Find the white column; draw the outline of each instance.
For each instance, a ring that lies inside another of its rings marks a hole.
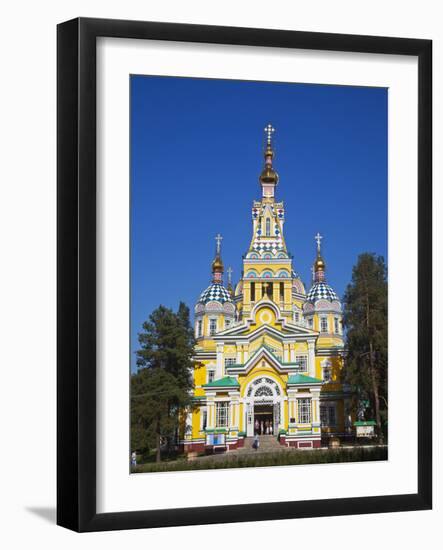
[[[314,377],[315,377],[315,342],[313,341],[308,341],[308,368],[309,376]]]
[[[241,344],[237,344],[236,347],[237,351],[236,362],[238,364],[242,364],[242,359]]]
[[[290,394],[288,391],[288,421],[290,425],[291,423],[291,418],[294,419],[294,424],[296,417],[296,402],[295,393],[291,392]]]
[[[283,362],[289,362],[289,345],[286,343],[284,343],[283,346]]]
[[[239,429],[239,392],[230,392],[229,395],[231,399],[230,404],[230,408],[229,425],[230,429]]]
[[[320,390],[316,388],[315,389],[311,389],[312,396],[311,403],[311,409],[312,423],[315,427],[320,425],[320,409],[319,405],[320,399],[319,401]]]
[[[223,377],[224,373],[223,356],[223,351],[224,347],[223,344],[221,344],[217,343],[216,348],[216,368],[215,379],[219,379]]]
[[[212,429],[215,427],[215,406],[214,397],[207,397],[207,428]]]

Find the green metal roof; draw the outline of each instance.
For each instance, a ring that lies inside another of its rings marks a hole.
[[[229,387],[238,387],[240,386],[236,378],[227,376],[221,379],[215,380],[209,383],[203,385],[204,388],[208,388]]]
[[[301,385],[318,384],[324,382],[320,379],[300,374],[296,374],[296,375],[289,376],[288,381],[288,385]]]

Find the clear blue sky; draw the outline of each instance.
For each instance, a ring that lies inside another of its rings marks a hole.
[[[284,231],[288,249],[294,257],[294,267],[309,288],[311,266],[315,256],[314,235],[319,231],[324,237],[322,244],[327,268],[327,280],[341,297],[344,291],[359,253],[368,251],[387,256],[387,89],[354,87],[139,76],[131,76],[131,354],[134,367],[134,351],[138,346],[137,335],[143,321],[160,304],[176,309],[181,299],[192,309],[200,293],[210,283],[210,268],[215,248],[214,236],[219,232],[223,235],[222,252],[225,268],[232,265],[234,282],[240,277],[242,256],[247,250],[251,236],[251,203],[261,195],[258,177],[263,165],[263,128],[270,121],[276,129],[274,165],[280,176],[276,199],[285,201],[286,219]]]

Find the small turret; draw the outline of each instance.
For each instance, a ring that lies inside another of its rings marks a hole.
[[[228,271],[229,284],[227,289],[223,285],[223,277],[224,267],[221,255],[221,242],[223,238],[219,233],[215,238],[216,242],[216,251],[214,259],[212,263],[212,282],[201,294],[195,308],[196,338],[213,337],[219,331],[223,330],[229,326],[234,322],[235,312],[235,308],[233,300],[232,286],[230,282],[230,276],[233,270]]]
[[[313,284],[307,296],[307,302],[315,302],[320,299],[325,299],[331,301],[339,301],[339,299],[334,291],[326,282],[326,278],[325,273],[326,269],[326,265],[321,253],[321,241],[323,238],[318,232],[315,238],[317,245],[317,252],[313,267]]]

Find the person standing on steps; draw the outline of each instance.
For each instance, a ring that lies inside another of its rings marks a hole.
[[[257,452],[259,448],[259,437],[257,433],[254,438],[253,447]]]

